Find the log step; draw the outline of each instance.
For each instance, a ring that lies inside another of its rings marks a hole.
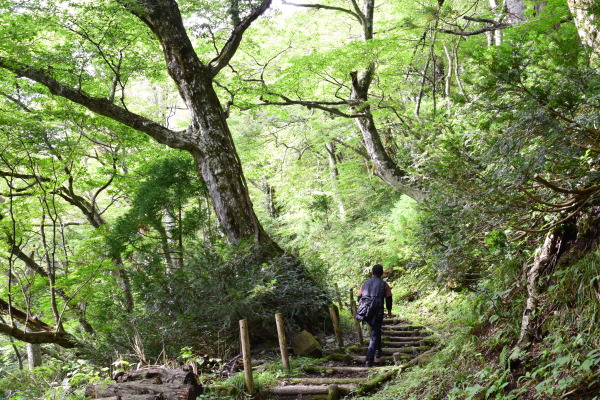
[[[387,328],[383,328],[382,330],[382,334],[384,335],[393,336],[414,337],[421,337],[428,336],[427,334],[421,331],[415,331],[395,330]]]
[[[384,355],[384,356],[377,358],[374,359],[375,363],[379,364],[391,362],[394,362],[394,356],[392,355]],[[354,356],[353,355],[352,360],[358,363],[364,364],[366,361],[366,357],[364,356]],[[398,353],[397,358],[403,360],[408,360],[412,358],[409,354]],[[395,354],[397,353],[392,353]]]
[[[417,342],[424,341],[427,343],[435,343],[439,342],[440,339],[436,337],[432,336],[426,336],[424,337],[388,337],[390,342],[404,343],[409,342]],[[382,340],[385,336],[382,335]]]
[[[320,373],[331,374],[336,372],[357,373],[362,373],[366,372],[370,369],[366,367],[342,366],[306,366],[303,368],[306,372],[313,373]]]
[[[430,349],[430,346],[418,346],[416,347],[394,348],[382,348],[382,352],[385,354],[393,354],[397,353],[406,354],[411,354],[415,352],[422,352]]]
[[[268,387],[268,392],[277,395],[287,396],[294,395],[312,395],[327,394],[331,385],[282,385],[278,386]],[[345,384],[343,385],[337,385],[340,391],[340,393],[346,395],[357,386],[350,384]]]
[[[427,330],[427,328],[423,326],[413,325],[404,325],[382,324],[382,327],[388,329],[401,330],[408,331],[412,331],[419,330],[417,331]]]
[[[288,382],[292,384],[298,384],[303,383],[309,385],[334,385],[355,384],[359,384],[365,381],[365,378],[326,378],[323,377],[319,378],[284,378],[284,381]]]

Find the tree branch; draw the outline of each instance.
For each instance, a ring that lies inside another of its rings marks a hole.
[[[510,26],[509,24],[497,24],[499,25],[490,26],[482,28],[477,30],[471,31],[455,31],[442,28],[433,29],[439,32],[444,33],[460,36],[466,37],[481,34],[486,32],[493,31],[506,28]]]
[[[290,2],[283,0],[282,3],[286,5],[291,5],[297,7],[312,8],[319,9],[323,9],[335,11],[339,11],[350,15],[355,18],[358,22],[362,24],[361,15],[357,13],[347,9],[339,7],[322,5],[323,4],[303,4]]]
[[[334,101],[313,101],[293,100],[281,94],[269,93],[271,95],[277,96],[283,99],[283,102],[274,102],[260,98],[263,102],[262,105],[278,105],[282,106],[299,105],[310,109],[315,108],[346,118],[357,118],[364,117],[364,114],[348,114],[343,112],[336,108],[331,107],[329,106],[341,105],[351,106],[353,102],[348,100]]]
[[[235,26],[229,38],[221,50],[218,56],[211,61],[208,65],[210,77],[215,77],[230,61],[237,50],[241,42],[244,33],[250,25],[270,7],[272,0],[263,0],[259,6],[252,11],[252,13],[242,20],[239,25]]]
[[[50,332],[55,331],[55,328],[45,323],[37,318],[30,315],[20,310],[13,307],[7,302],[0,298],[0,313],[6,314],[10,316],[24,325],[28,328],[32,330],[39,331],[43,331]]]
[[[0,324],[0,333],[8,335],[18,340],[32,344],[53,343],[66,348],[73,348],[79,345],[68,333],[64,332],[25,332],[15,327],[1,323]]]
[[[534,177],[534,180],[551,189],[557,192],[567,194],[584,195],[588,195],[600,191],[600,185],[595,185],[585,188],[581,189],[577,189],[571,190],[562,188],[555,185],[536,174]]]
[[[357,147],[352,146],[348,144],[337,138],[332,138],[332,140],[353,151],[364,158],[365,160],[370,162],[372,161],[368,154],[364,149]]]
[[[47,178],[40,177],[32,174],[22,174],[10,171],[11,172],[1,171],[0,172],[0,177],[10,177],[22,179],[34,179],[47,182],[47,181],[51,181]]]
[[[106,99],[102,98],[94,98],[82,92],[74,90],[60,83],[44,71],[0,56],[0,68],[8,70],[14,73],[19,77],[25,77],[33,80],[47,87],[52,94],[58,96],[65,98],[83,106],[92,111],[98,114],[112,119],[134,129],[147,134],[159,142],[173,148],[186,149],[190,146],[187,139],[180,133],[171,130],[147,118],[131,112],[121,107],[115,105]]]

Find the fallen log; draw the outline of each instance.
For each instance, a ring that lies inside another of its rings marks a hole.
[[[115,380],[120,383],[145,380],[150,379],[150,380],[159,378],[162,383],[170,383],[184,385],[188,384],[195,386],[200,386],[193,372],[189,371],[170,369],[156,367],[152,368],[139,369],[134,371],[117,373],[114,377]]]

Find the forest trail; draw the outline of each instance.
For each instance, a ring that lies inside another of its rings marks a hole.
[[[381,384],[393,378],[407,367],[427,360],[440,341],[438,336],[423,326],[393,318],[384,320],[382,332],[382,356],[375,359],[375,366],[371,368],[364,367],[367,339],[363,345],[357,344],[340,349],[331,349],[324,351],[327,355],[314,365],[304,367],[305,377],[283,377],[276,384],[261,388],[259,397],[275,400],[308,399],[338,400],[343,396],[362,395],[376,391]],[[201,387],[192,371],[166,369],[160,366],[156,366],[128,372],[119,372],[114,377],[115,383],[88,386],[85,393],[87,398],[107,400],[190,400],[195,399],[204,392],[210,399],[225,398],[231,399],[235,395],[229,386],[218,385]]]
[[[305,367],[306,377],[294,378],[283,378],[277,384],[266,388],[278,400],[305,399],[318,399],[335,400],[348,395],[358,395],[375,391],[383,383],[391,379],[408,366],[418,363],[420,358],[425,356],[439,341],[432,331],[423,326],[393,318],[384,320],[382,332],[382,356],[375,359],[374,367],[370,368],[364,367],[366,347],[369,338],[365,337],[365,345],[355,345],[347,348],[345,354],[330,354],[325,361],[315,366]]]

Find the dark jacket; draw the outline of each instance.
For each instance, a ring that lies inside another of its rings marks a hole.
[[[384,281],[380,277],[374,276],[363,283],[360,288],[358,292],[358,301],[362,296],[379,297],[381,306],[378,312],[383,313],[384,311],[384,298],[385,300],[385,305],[388,311],[390,311],[392,307],[392,295],[390,286]]]

